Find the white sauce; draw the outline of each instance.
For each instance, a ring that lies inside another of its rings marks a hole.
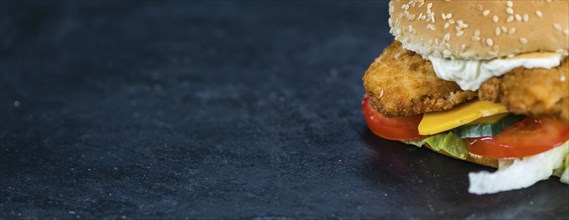
[[[534,58],[520,58],[504,59],[482,60],[454,60],[431,56],[427,57],[432,63],[435,72],[438,77],[444,80],[456,82],[463,90],[469,90],[474,91],[478,90],[481,84],[492,77],[496,76],[500,76],[508,72],[517,67],[534,68],[545,68],[547,69],[558,66],[563,58],[562,54],[553,53],[549,56]]]

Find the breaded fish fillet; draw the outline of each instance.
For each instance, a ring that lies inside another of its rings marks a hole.
[[[517,68],[506,74],[501,77],[495,77],[490,79],[483,83],[478,91],[480,99],[497,102],[505,104],[510,111],[517,114],[554,117],[569,123],[569,57],[566,57],[558,67],[550,69],[537,68],[533,69]]]
[[[424,59],[419,55],[414,52],[404,49],[399,41],[394,41],[371,65],[366,72],[363,78],[364,87],[369,98],[371,106],[383,115],[387,117],[397,117],[414,115],[429,112],[441,111],[450,109],[454,106],[467,101],[476,97],[476,93],[471,91],[462,91],[455,82],[445,81],[437,77],[430,61]]]
[[[495,77],[485,81],[477,92],[467,91],[462,91],[456,83],[440,79],[435,74],[430,61],[424,59],[414,52],[405,50],[398,41],[394,41],[369,67],[363,79],[366,92],[370,100],[372,107],[387,117],[396,117],[407,116],[450,109],[454,106],[479,96],[479,99],[502,103],[512,112],[516,114],[553,117],[569,123],[569,57],[565,58],[560,66],[550,69],[537,68],[533,69],[527,69],[522,67],[516,68],[500,77]]]

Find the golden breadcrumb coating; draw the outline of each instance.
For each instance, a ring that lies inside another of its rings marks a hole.
[[[468,91],[462,91],[455,82],[445,81],[437,77],[430,61],[424,59],[419,55],[414,52],[404,49],[399,41],[394,41],[371,65],[366,72],[363,78],[363,82],[365,90],[369,98],[371,106],[383,115],[387,117],[397,117],[415,115],[427,112],[433,112],[451,109],[454,106],[467,101],[476,97],[476,92]]]
[[[500,77],[494,77],[483,83],[477,92],[463,91],[456,83],[440,79],[435,74],[430,61],[424,59],[419,55],[411,51],[404,49],[398,41],[394,41],[370,66],[363,77],[364,87],[369,98],[371,106],[386,117],[398,117],[414,115],[423,113],[447,110],[459,104],[479,96],[480,99],[501,103],[507,106],[508,110],[516,114],[550,117],[560,119],[565,122],[569,122],[569,57],[565,58],[558,67],[548,69],[540,68],[528,69],[521,67],[516,68]]]
[[[508,110],[516,114],[553,117],[560,119],[565,122],[569,122],[569,57],[566,57],[558,67],[549,69],[537,68],[534,69],[516,68],[501,77],[495,77],[488,80],[482,84],[478,92],[480,99],[502,103],[507,106]]]

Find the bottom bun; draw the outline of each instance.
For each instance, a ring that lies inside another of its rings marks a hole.
[[[499,168],[499,159],[494,158],[490,158],[482,156],[469,153],[466,159],[463,159],[455,157],[451,155],[444,151],[439,151],[434,149],[430,146],[428,144],[424,144],[423,146],[437,153],[456,159],[468,161],[474,163],[488,167]],[[514,159],[500,159],[503,161],[512,161],[516,159]],[[561,177],[557,174],[553,174],[552,176]]]
[[[498,168],[498,163],[499,165],[498,159],[485,157],[483,156],[476,155],[469,153],[469,154],[465,160],[471,162],[482,165],[495,168]],[[428,144],[424,144],[425,147],[437,153],[445,155],[456,159],[462,160],[464,159],[457,158],[451,155],[444,151],[439,151],[434,149],[430,146]]]

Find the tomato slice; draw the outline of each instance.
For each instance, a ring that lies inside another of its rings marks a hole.
[[[412,116],[408,117],[388,118],[383,116],[378,112],[374,109],[373,109],[369,103],[367,95],[365,95],[361,103],[362,109],[368,126],[371,131],[375,134],[383,138],[393,140],[412,140],[424,138],[426,136],[419,135],[418,126],[423,116],[421,115]]]
[[[499,159],[508,158],[519,158],[544,152],[562,144],[569,139],[569,124],[546,118],[541,118],[529,117],[517,123],[506,129],[496,136],[488,137],[473,138],[467,139],[469,145],[468,149],[471,153],[482,156]]]

